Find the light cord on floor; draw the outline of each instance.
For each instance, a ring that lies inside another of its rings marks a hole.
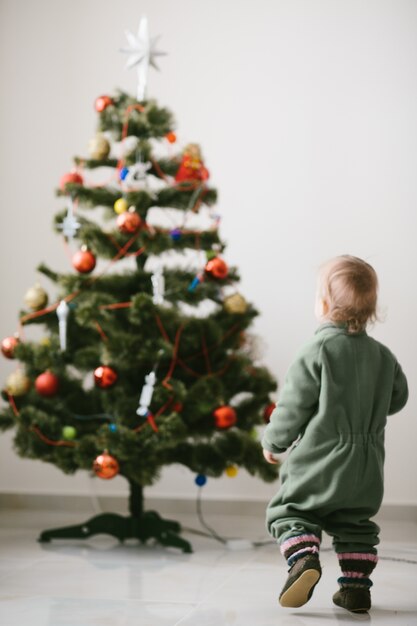
[[[202,488],[200,487],[197,492],[196,509],[197,515],[201,525],[208,531],[210,537],[214,539],[223,544],[227,544],[227,539],[222,537],[213,529],[206,523],[203,516],[202,507],[202,497],[201,499]]]

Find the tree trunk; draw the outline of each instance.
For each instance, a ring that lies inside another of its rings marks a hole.
[[[143,504],[144,500],[143,495],[143,488],[136,483],[129,480],[130,495],[129,496],[129,509],[131,516],[137,518],[141,518],[143,514]]]

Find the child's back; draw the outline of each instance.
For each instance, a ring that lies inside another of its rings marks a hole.
[[[369,577],[377,561],[375,546],[379,543],[379,527],[370,519],[378,512],[383,495],[384,431],[388,415],[397,412],[405,405],[408,395],[407,381],[394,355],[382,344],[368,336],[365,330],[367,320],[375,316],[377,280],[373,268],[355,257],[338,257],[327,266],[325,297],[320,300],[321,318],[327,321],[319,327],[314,337],[301,351],[288,372],[278,405],[264,434],[263,443],[265,458],[273,463],[273,454],[284,451],[295,443],[281,469],[281,488],[268,506],[267,519],[269,531],[278,541],[291,569],[280,599],[282,606],[300,606],[308,600],[321,574],[318,553],[322,529],[330,534],[342,568],[341,589],[334,597],[336,604],[360,612],[370,608]]]

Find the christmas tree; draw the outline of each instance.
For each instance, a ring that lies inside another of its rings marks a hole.
[[[37,270],[54,284],[55,296],[48,305],[48,294],[39,283],[30,289],[25,296],[26,309],[20,313],[18,333],[2,340],[3,355],[21,362],[5,383],[3,397],[7,402],[0,414],[1,429],[15,428],[15,446],[19,455],[52,463],[67,474],[82,469],[93,471],[99,478],[109,479],[120,473],[130,484],[130,517],[107,513],[78,526],[43,532],[41,541],[57,537],[81,537],[104,531],[123,539],[137,536],[142,542],[153,536],[161,543],[190,551],[189,543],[177,535],[181,527],[175,522],[162,520],[157,513],[143,511],[143,488],[154,483],[164,465],[182,464],[196,474],[195,483],[201,487],[207,478],[234,474],[239,466],[268,482],[276,479],[277,467],[265,463],[255,427],[264,423],[273,408],[270,397],[277,384],[267,369],[254,362],[245,332],[258,312],[237,290],[238,272],[223,260],[225,246],[219,236],[219,216],[215,213],[216,191],[209,185],[209,175],[198,144],[188,144],[179,152],[171,112],[146,97],[147,71],[160,53],[148,36],[146,20],[142,19],[137,37],[128,32],[128,66],[138,68],[138,91],[135,99],[124,92],[98,97],[94,104],[98,115],[98,133],[89,143],[89,157],[75,157],[73,170],[62,176],[58,193],[65,201],[65,209],[56,215],[54,225],[62,237],[73,266],[67,274],[59,273],[42,263]],[[31,324],[41,324],[47,334],[41,341],[28,341],[23,330]]]

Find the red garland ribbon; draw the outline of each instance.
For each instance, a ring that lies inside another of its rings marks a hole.
[[[32,425],[27,429],[29,430],[36,433],[37,435],[41,440],[49,445],[55,446],[68,447],[76,447],[77,443],[73,442],[62,440],[53,441],[45,436],[36,425]]]
[[[168,389],[172,390],[172,386],[168,382],[172,376],[174,370],[178,360],[178,354],[179,346],[181,335],[184,329],[183,323],[177,330],[175,340],[173,354],[170,366],[167,374],[161,384]]]
[[[147,416],[147,421],[145,424],[141,424],[137,427],[133,429],[133,432],[140,432],[145,426],[150,425],[155,432],[158,432],[159,430],[156,423],[156,419],[165,411],[174,400],[174,396],[171,396],[168,401],[153,415],[149,410]]]
[[[98,309],[109,310],[127,308],[128,308],[132,306],[132,302],[131,301],[129,302],[123,302],[105,305],[100,305]]]
[[[97,321],[94,321],[95,325],[103,341],[108,341],[108,338],[101,326]]]
[[[200,378],[206,375],[196,372],[185,363],[185,361],[190,360],[198,356],[204,355],[209,374],[210,376],[223,374],[229,367],[234,358],[233,356],[229,357],[228,362],[221,369],[216,372],[213,372],[209,361],[209,351],[221,344],[224,339],[231,334],[240,330],[239,324],[235,324],[225,333],[217,343],[209,347],[206,344],[205,337],[202,343],[203,347],[201,351],[189,356],[184,360],[178,357],[178,347],[180,335],[184,328],[183,324],[177,331],[174,348],[173,359],[172,359],[169,371],[162,384],[167,388],[172,389],[172,386],[167,383],[167,382],[172,375],[174,369],[177,364],[191,375],[197,378]],[[155,315],[155,319],[159,329],[163,337],[168,343],[172,344],[172,343],[164,327],[159,315]]]
[[[209,357],[209,353],[207,347],[206,339],[204,333],[202,336],[202,344],[205,361],[208,374],[211,375],[212,371]]]
[[[13,396],[6,391],[9,403],[12,409],[15,416],[17,417],[21,414],[20,413],[18,410]]]
[[[158,432],[159,430],[156,424],[153,414],[149,411],[148,410],[147,418],[148,422],[153,430],[155,431],[153,432]]]
[[[159,177],[166,181],[168,180],[167,177],[160,167],[157,161],[155,161],[151,156],[150,160],[153,166]]]

